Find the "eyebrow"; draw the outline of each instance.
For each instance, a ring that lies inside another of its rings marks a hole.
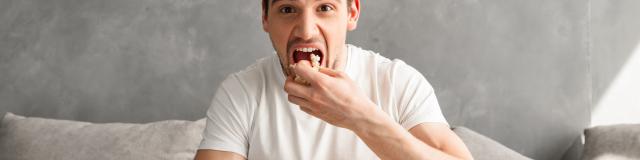
[[[275,2],[282,1],[284,0],[271,0],[271,5],[275,4]],[[333,0],[336,1],[340,2],[343,0]],[[298,1],[296,0],[288,0],[291,1]],[[318,1],[322,1],[320,0],[315,0]]]

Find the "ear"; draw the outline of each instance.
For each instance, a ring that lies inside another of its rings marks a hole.
[[[348,6],[349,10],[348,16],[349,20],[347,26],[349,31],[351,31],[355,30],[357,26],[357,22],[360,14],[360,0],[353,0],[351,4]]]
[[[269,10],[265,10],[265,8],[267,8],[269,4],[269,2],[267,1],[262,1],[262,8],[261,6],[262,10],[261,9],[262,16],[262,20],[263,30],[266,32],[268,32],[268,13],[264,12]]]
[[[268,32],[268,23],[267,18],[268,18],[266,14],[265,14],[263,10],[262,21],[263,30],[266,32]]]

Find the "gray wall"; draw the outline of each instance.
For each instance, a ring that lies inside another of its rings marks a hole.
[[[218,84],[226,75],[250,64],[257,58],[272,54],[269,42],[259,23],[259,3],[246,6],[248,2],[236,1],[208,0],[195,1],[155,0],[0,0],[0,74],[0,112],[8,111],[29,115],[99,122],[125,121],[130,122],[145,122],[166,119],[197,119],[203,117]]]
[[[167,119],[197,119],[202,117],[219,82],[228,74],[243,68],[261,57],[272,54],[271,44],[260,26],[260,6],[258,0],[194,0],[188,1],[168,0],[0,0],[0,113],[9,111],[24,115],[98,122],[146,122]],[[467,126],[535,159],[561,159],[589,121],[592,81],[590,70],[589,0],[482,0],[413,0],[397,1],[365,0],[358,30],[350,33],[348,42],[379,52],[388,57],[402,59],[422,72],[434,86],[445,115],[451,124]]]

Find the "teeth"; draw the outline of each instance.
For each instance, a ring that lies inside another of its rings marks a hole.
[[[312,52],[320,49],[314,48],[297,48],[296,51],[307,52]]]

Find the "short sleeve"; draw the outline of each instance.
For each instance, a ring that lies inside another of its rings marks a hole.
[[[393,79],[394,77],[396,84],[394,84],[396,92],[398,106],[399,122],[404,128],[408,130],[421,123],[441,123],[447,125],[448,124],[442,112],[433,88],[423,75],[412,67],[399,60],[395,60],[394,73]]]
[[[248,103],[246,95],[241,84],[233,75],[226,78],[217,90],[209,108],[206,114],[206,127],[203,132],[203,139],[200,144],[199,149],[206,149],[233,152],[243,156],[246,158],[248,150],[248,136],[249,128]]]

